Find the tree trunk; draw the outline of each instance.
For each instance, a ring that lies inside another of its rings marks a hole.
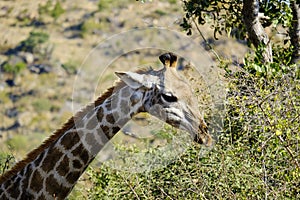
[[[293,62],[296,63],[300,62],[300,8],[299,3],[296,3],[296,0],[295,0],[291,2],[291,6],[293,17],[292,25],[289,32],[290,38],[291,43],[294,48],[293,53]]]
[[[271,42],[259,20],[258,16],[259,6],[259,1],[257,0],[243,0],[243,7],[242,11],[243,17],[245,24],[249,37],[250,42],[257,48],[261,45],[265,46],[264,47],[264,50],[262,54],[264,63],[271,62],[273,61],[272,52],[272,47]]]

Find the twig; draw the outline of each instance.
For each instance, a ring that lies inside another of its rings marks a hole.
[[[124,178],[122,175],[122,177],[125,182],[130,188],[131,190],[134,194],[138,200],[140,200],[139,196],[138,195],[135,191],[133,187],[132,187],[130,183],[127,183],[129,182],[125,179],[127,178]]]
[[[169,198],[172,200],[174,199],[166,193],[160,186],[159,188],[163,194],[164,194]]]
[[[197,23],[196,22],[194,17],[192,17],[192,20],[195,25],[196,28],[202,38],[207,46],[208,46],[211,52],[215,55],[219,62],[221,62],[221,59],[220,58],[213,48],[206,39],[200,29]]]
[[[6,158],[2,171],[3,175],[5,171],[9,168],[9,165],[10,161],[15,157],[8,155]]]
[[[284,145],[284,141],[285,142],[283,138],[279,135],[276,136],[280,139],[279,140],[283,143],[283,146],[290,155],[292,159],[295,163],[300,170],[300,166],[297,160],[288,146]],[[264,110],[261,105],[262,104],[258,104],[258,106],[262,112],[266,119],[266,123],[267,122],[269,126],[273,128],[274,126],[270,121]],[[273,131],[275,132],[274,129]]]
[[[266,189],[265,195],[265,199],[267,200],[268,198],[268,191],[267,176],[268,178],[267,173],[265,161],[264,149],[262,149],[263,161],[262,159],[263,163],[263,167],[262,165],[264,173],[264,181]]]

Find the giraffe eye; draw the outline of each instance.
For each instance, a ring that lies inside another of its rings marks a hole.
[[[176,97],[169,93],[165,93],[167,94],[161,94],[162,99],[165,101],[170,102],[168,103],[177,102],[177,97]]]

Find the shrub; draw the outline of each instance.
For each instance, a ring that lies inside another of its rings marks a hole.
[[[111,0],[99,0],[98,3],[98,10],[101,11],[102,11],[112,6],[110,5],[115,1]]]
[[[48,41],[49,37],[50,36],[46,33],[42,32],[32,31],[27,39],[24,40],[20,43],[19,48],[20,50],[28,52],[34,53],[34,52],[39,46],[40,45]]]
[[[35,100],[32,104],[36,112],[50,111],[49,110],[51,109],[52,105],[50,100],[46,99],[39,99]]]
[[[79,65],[71,61],[68,62],[63,64],[62,63],[62,68],[69,74],[76,74],[78,70],[77,69],[77,65]]]
[[[200,156],[201,147],[195,144],[176,160],[161,169],[144,173],[135,173],[115,170],[104,164],[99,169],[91,168],[89,172],[93,186],[89,194],[91,199],[260,199],[264,198],[271,199],[295,199],[299,196],[300,190],[298,186],[300,178],[299,155],[300,128],[299,117],[300,109],[299,98],[300,88],[295,65],[291,65],[282,71],[269,77],[263,77],[243,71],[231,72],[226,75],[229,80],[227,102],[224,129],[213,149],[205,155]]]
[[[60,2],[61,1],[56,1],[56,2],[54,6],[51,5],[53,5],[51,0],[48,0],[45,5],[39,5],[38,11],[40,15],[45,14],[46,14],[52,17],[56,20],[64,13],[65,13],[65,11],[62,6]]]
[[[3,66],[3,70],[8,73],[10,73],[16,75],[18,74],[27,67],[26,63],[22,62],[20,62],[16,63],[15,65],[13,65],[9,63],[5,63]]]
[[[15,160],[14,156],[10,155],[11,154],[3,153],[1,151],[0,156],[0,176],[7,170],[10,168],[15,161]]]
[[[53,9],[51,10],[50,15],[56,20],[58,19],[60,15],[62,15],[65,11],[62,7],[60,1],[57,1]]]

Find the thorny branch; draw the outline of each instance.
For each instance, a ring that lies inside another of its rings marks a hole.
[[[279,135],[276,136],[279,138],[279,139],[283,144],[283,146],[287,151],[290,155],[292,159],[295,163],[300,170],[300,166],[297,160],[293,154],[293,153],[288,146],[284,145],[285,142],[283,138]],[[272,124],[269,118],[265,112],[266,111],[262,108],[261,104],[257,104],[260,109],[261,110],[263,114],[266,119],[267,124],[271,127],[273,128],[273,131],[275,135],[276,135],[274,130],[274,124]]]

